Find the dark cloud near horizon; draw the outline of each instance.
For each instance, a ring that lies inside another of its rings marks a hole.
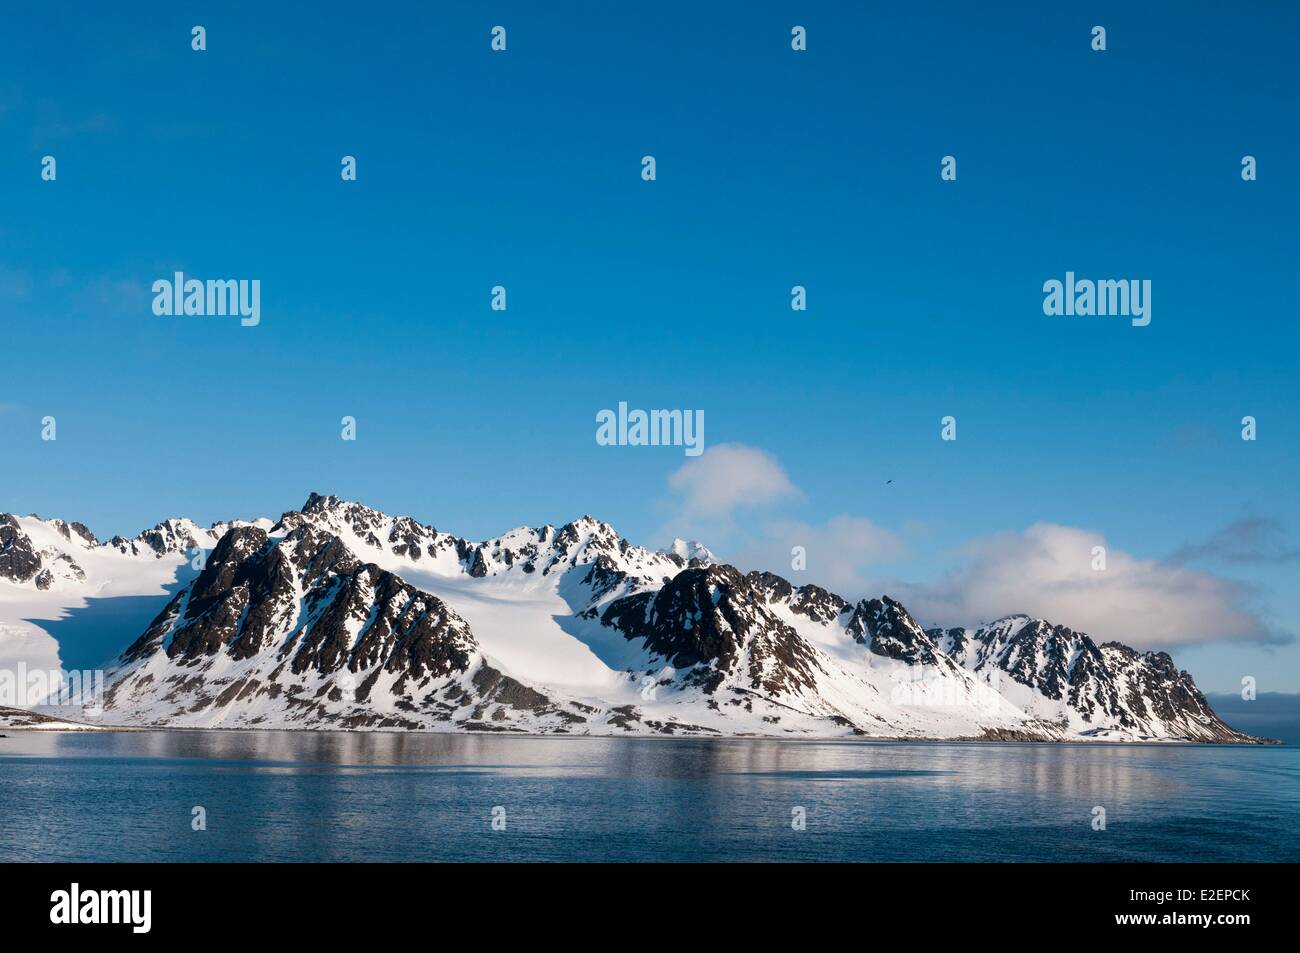
[[[1229,523],[1201,541],[1185,544],[1168,557],[1167,562],[1177,565],[1206,560],[1239,565],[1273,565],[1287,563],[1300,559],[1300,547],[1289,545],[1284,528],[1278,520],[1268,517],[1248,517]]]

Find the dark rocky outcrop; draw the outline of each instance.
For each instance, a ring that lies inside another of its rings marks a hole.
[[[627,639],[642,639],[647,650],[679,669],[689,669],[686,679],[712,693],[728,675],[735,674],[742,655],[748,654],[749,664],[745,677],[750,686],[772,692],[815,689],[816,654],[798,634],[771,611],[763,594],[732,566],[712,565],[683,570],[657,590],[624,597],[611,603],[603,613],[601,621],[620,630]]]
[[[901,604],[887,596],[877,599],[863,600],[856,605],[846,627],[848,634],[875,654],[913,664],[935,664],[935,645],[931,637],[924,632]]]
[[[0,578],[17,583],[24,583],[33,579],[42,569],[42,560],[15,517],[10,514],[0,514]]]

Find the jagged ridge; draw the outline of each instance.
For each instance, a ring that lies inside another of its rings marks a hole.
[[[1156,738],[1249,741],[1218,720],[1191,679],[1163,653],[1144,653],[1018,615],[977,629],[923,630],[902,605],[887,596],[851,603],[816,585],[795,586],[774,573],[742,573],[694,543],[656,552],[631,545],[607,524],[586,516],[562,526],[521,527],[490,540],[472,542],[410,519],[315,493],[276,521],[218,523],[206,531],[187,520],[166,520],[132,540],[116,537],[103,545],[82,524],[0,516],[0,579],[37,589],[44,571],[59,585],[77,585],[77,554],[109,550],[129,559],[176,559],[210,549],[206,564],[123,654],[115,671],[110,709],[128,719],[156,723],[425,728],[831,734],[854,733],[882,737]],[[529,660],[542,648],[571,653],[593,673],[584,682],[565,671],[542,671]],[[40,529],[59,544],[36,547],[28,535]]]

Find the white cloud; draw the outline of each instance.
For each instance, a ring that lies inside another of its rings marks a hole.
[[[762,535],[735,554],[735,562],[744,569],[767,569],[799,585],[812,582],[847,598],[856,598],[866,594],[863,571],[866,567],[901,558],[907,551],[903,538],[867,518],[841,514],[820,525],[794,520],[781,520],[764,523],[760,530]],[[793,546],[803,546],[806,556],[806,571],[794,572],[791,566]]]
[[[862,568],[901,556],[906,548],[899,536],[862,516],[838,515],[821,524],[777,516],[772,510],[803,495],[774,456],[758,448],[739,444],[719,444],[677,469],[667,481],[677,497],[671,503],[672,518],[661,535],[699,539],[742,570],[766,569],[790,579],[797,585],[812,582],[846,595],[865,593]],[[795,572],[791,565],[793,546],[802,546],[806,553],[807,571]]]
[[[803,497],[775,457],[755,447],[722,443],[681,467],[670,476],[672,517],[661,535],[698,539],[740,569],[768,569],[799,585],[812,581],[850,599],[887,593],[901,600],[923,625],[970,626],[1021,611],[1089,634],[1097,642],[1116,640],[1143,650],[1217,641],[1289,642],[1289,638],[1264,622],[1254,607],[1255,590],[1247,584],[1185,565],[1201,551],[1186,547],[1169,560],[1145,559],[1108,545],[1102,533],[1043,521],[1021,531],[981,537],[957,549],[958,566],[929,583],[896,582],[898,573],[883,570],[906,556],[925,534],[923,524],[905,523],[901,535],[862,516],[840,515],[819,524],[778,515],[777,506]],[[1286,561],[1293,557],[1270,525],[1234,524],[1215,536],[1209,548],[1230,562]],[[806,572],[791,570],[791,547],[804,546],[807,556]],[[1093,571],[1093,547],[1106,546],[1106,569]]]
[[[1219,640],[1266,641],[1276,637],[1248,606],[1252,590],[1242,583],[1158,560],[1141,559],[1114,547],[1106,547],[1106,569],[1093,571],[1093,546],[1107,546],[1104,536],[1091,530],[1039,522],[1020,533],[1003,533],[975,540],[960,550],[967,562],[933,584],[896,586],[896,594],[925,625],[969,625],[1021,611],[1089,634],[1097,642],[1116,640],[1143,649]]]
[[[701,455],[687,462],[669,477],[669,487],[680,496],[682,516],[688,518],[724,519],[741,507],[765,507],[801,495],[777,460],[770,454],[757,448],[735,443],[713,445]]]

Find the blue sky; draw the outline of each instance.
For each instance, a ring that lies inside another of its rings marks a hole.
[[[997,14],[968,4],[656,4],[643,8],[561,3],[268,11],[258,4],[135,4],[112,15],[32,8],[10,12],[0,43],[0,308],[6,357],[0,388],[0,509],[82,519],[104,538],[181,514],[203,521],[293,509],[315,488],[476,537],[592,512],[646,545],[692,530],[723,555],[771,563],[791,539],[810,538],[808,577],[911,593],[921,616],[986,609],[974,585],[1026,608],[1035,571],[1002,545],[1036,524],[1098,535],[1138,578],[1108,603],[1103,633],[1142,645],[1142,625],[1124,623],[1125,600],[1189,605],[1201,628],[1164,646],[1209,689],[1231,691],[1250,673],[1264,690],[1300,691],[1298,562],[1296,324],[1300,140],[1295,119],[1300,8],[1282,4],[1019,4]],[[704,410],[706,446],[738,445],[771,480],[705,513],[681,498],[682,449],[597,446],[594,414],[619,402]],[[153,316],[149,285],[179,269],[196,278],[260,278],[263,321]],[[1082,277],[1151,279],[1153,322],[1044,316],[1042,283],[1070,269]],[[1241,629],[1224,640],[1204,627],[1218,608]],[[789,310],[792,285],[808,287],[808,312]],[[790,51],[792,25],[808,27],[808,52]],[[958,441],[939,441],[939,418],[957,417]],[[508,28],[507,53],[488,50],[494,24]],[[939,181],[941,156],[957,157],[958,181]],[[40,441],[40,417],[57,416],[58,441]],[[1241,181],[1242,155],[1258,157],[1259,181]],[[357,156],[358,181],[340,181],[341,156]],[[506,285],[509,310],[490,311],[489,290]],[[343,414],[358,419],[356,443],[338,439]],[[1257,442],[1238,438],[1244,414],[1260,421]],[[1089,49],[1093,24],[1108,29],[1106,53]],[[190,50],[192,25],[207,27],[208,51]],[[640,180],[644,154],[657,157],[658,181]],[[57,182],[38,175],[45,154],[57,157]],[[986,581],[1024,578],[1024,596]]]

